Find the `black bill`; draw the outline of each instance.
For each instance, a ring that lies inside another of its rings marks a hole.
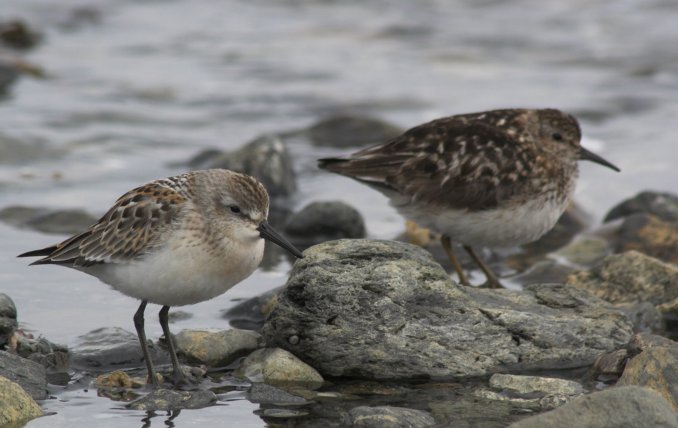
[[[607,167],[616,171],[620,173],[620,169],[618,167],[599,156],[589,151],[582,147],[580,147],[579,154],[579,159],[591,161]]]
[[[303,258],[303,254],[296,248],[286,239],[277,232],[265,221],[262,221],[257,228],[260,233],[261,237],[274,243],[284,249],[288,251],[292,254],[298,258]]]

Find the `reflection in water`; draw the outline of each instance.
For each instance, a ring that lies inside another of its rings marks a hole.
[[[175,427],[174,421],[180,414],[182,410],[175,410],[173,411],[167,411],[165,415],[167,417],[164,421],[165,426],[171,428]],[[143,423],[142,428],[147,428],[151,427],[152,419],[157,418],[162,416],[153,411],[147,411],[145,417],[141,419]]]

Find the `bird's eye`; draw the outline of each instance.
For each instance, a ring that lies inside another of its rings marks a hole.
[[[561,134],[556,132],[552,134],[552,138],[556,141],[561,141],[563,138]]]
[[[241,213],[241,209],[237,206],[230,206],[231,213],[232,212],[237,214]]]

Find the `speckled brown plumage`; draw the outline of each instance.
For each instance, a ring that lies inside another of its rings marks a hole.
[[[406,217],[468,246],[498,246],[517,245],[534,240],[550,229],[565,208],[572,194],[578,173],[577,160],[588,159],[615,169],[617,168],[580,146],[581,132],[578,122],[573,116],[554,109],[504,109],[441,118],[410,129],[397,138],[380,145],[362,150],[345,158],[329,158],[318,161],[320,167],[361,181],[386,194],[397,209]]]

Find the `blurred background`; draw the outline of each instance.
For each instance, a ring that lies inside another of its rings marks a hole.
[[[99,326],[118,325],[130,330],[136,302],[77,272],[53,267],[29,268],[15,254],[53,244],[68,235],[64,229],[41,231],[25,222],[30,216],[67,210],[64,218],[100,216],[121,193],[149,180],[212,164],[210,158],[237,149],[266,133],[286,145],[296,181],[280,194],[282,210],[297,211],[311,201],[342,200],[352,205],[364,216],[368,237],[391,239],[403,231],[403,221],[380,194],[352,181],[316,170],[316,158],[354,151],[359,144],[378,143],[380,132],[351,140],[350,131],[361,118],[375,118],[385,135],[441,116],[505,107],[553,107],[568,111],[581,119],[585,146],[621,167],[621,174],[584,162],[575,200],[597,223],[615,203],[642,190],[675,191],[678,178],[676,138],[672,133],[678,109],[678,3],[672,0],[539,1],[535,0],[421,1],[202,0],[198,1],[0,0],[0,210],[5,210],[0,229],[0,289],[16,301],[22,326],[61,344],[72,345],[79,335]],[[290,265],[286,259],[277,259],[222,297],[183,309],[193,315],[179,327],[225,327],[220,310],[284,283]],[[159,337],[161,328],[149,322],[149,337]],[[316,138],[318,129],[336,138],[329,142]],[[242,421],[246,426],[251,409],[244,407]],[[340,125],[326,119],[344,118]]]

